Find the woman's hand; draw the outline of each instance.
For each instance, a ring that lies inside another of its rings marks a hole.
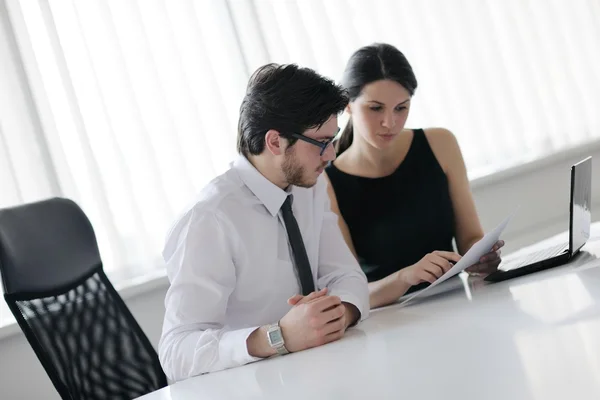
[[[442,251],[435,251],[426,255],[418,262],[408,267],[401,269],[398,274],[399,279],[404,283],[411,286],[424,282],[432,283],[440,277],[447,271],[452,268],[453,264],[457,262],[461,259],[460,255],[452,252]]]
[[[494,272],[498,269],[498,267],[501,262],[501,249],[505,243],[503,240],[498,240],[491,250],[491,251],[480,258],[479,262],[467,268],[466,270],[470,275],[479,276],[481,275],[484,276]]]

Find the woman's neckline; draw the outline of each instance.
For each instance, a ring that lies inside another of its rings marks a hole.
[[[353,177],[362,179],[367,180],[375,180],[388,178],[392,176],[397,172],[399,168],[405,164],[412,152],[415,142],[415,138],[417,129],[406,129],[412,133],[412,137],[409,144],[408,149],[404,157],[400,161],[399,163],[393,170],[390,174],[379,176],[366,176],[354,174],[345,171],[341,169],[336,165],[334,160],[331,164],[334,168],[343,174]]]

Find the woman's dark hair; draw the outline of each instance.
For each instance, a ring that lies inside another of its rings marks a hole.
[[[245,156],[261,154],[265,147],[265,136],[267,131],[273,129],[283,133],[295,133],[302,134],[309,129],[321,127],[331,116],[341,113],[348,104],[348,98],[345,90],[331,80],[321,76],[311,69],[299,67],[293,64],[286,65],[268,64],[259,68],[250,78],[244,98],[241,105],[238,126],[237,151]],[[295,143],[296,139],[290,139],[291,146]]]
[[[380,80],[389,80],[397,82],[407,90],[412,97],[417,87],[417,80],[411,66],[403,53],[391,45],[383,43],[376,43],[371,45],[363,47],[356,51],[350,58],[347,64],[343,75],[342,86],[347,90],[350,101],[354,101],[361,93],[363,89],[367,84]],[[336,142],[336,150],[338,155],[347,149],[351,144],[353,140],[353,130],[352,121],[350,120],[343,131],[340,137]]]

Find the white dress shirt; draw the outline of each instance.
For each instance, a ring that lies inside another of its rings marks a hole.
[[[159,344],[159,357],[166,376],[176,381],[204,373],[221,370],[259,360],[248,353],[246,339],[258,327],[276,322],[289,311],[288,298],[301,292],[280,209],[288,193],[272,183],[259,173],[245,157],[239,157],[227,172],[216,178],[204,188],[197,200],[175,224],[169,232],[163,254],[170,283],[165,302],[166,310],[162,335]],[[364,320],[369,314],[369,297],[366,277],[344,241],[337,223],[337,216],[331,212],[324,177],[320,177],[316,185],[311,188],[292,187],[289,191],[294,197],[293,211],[301,232],[317,289],[327,287],[330,295],[338,295],[342,301],[355,305]]]

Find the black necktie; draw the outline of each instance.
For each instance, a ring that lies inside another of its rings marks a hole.
[[[299,227],[292,211],[292,195],[288,195],[281,208],[283,218],[294,257],[295,263],[302,289],[303,295],[307,295],[314,291],[315,289],[312,273],[310,265]]]

